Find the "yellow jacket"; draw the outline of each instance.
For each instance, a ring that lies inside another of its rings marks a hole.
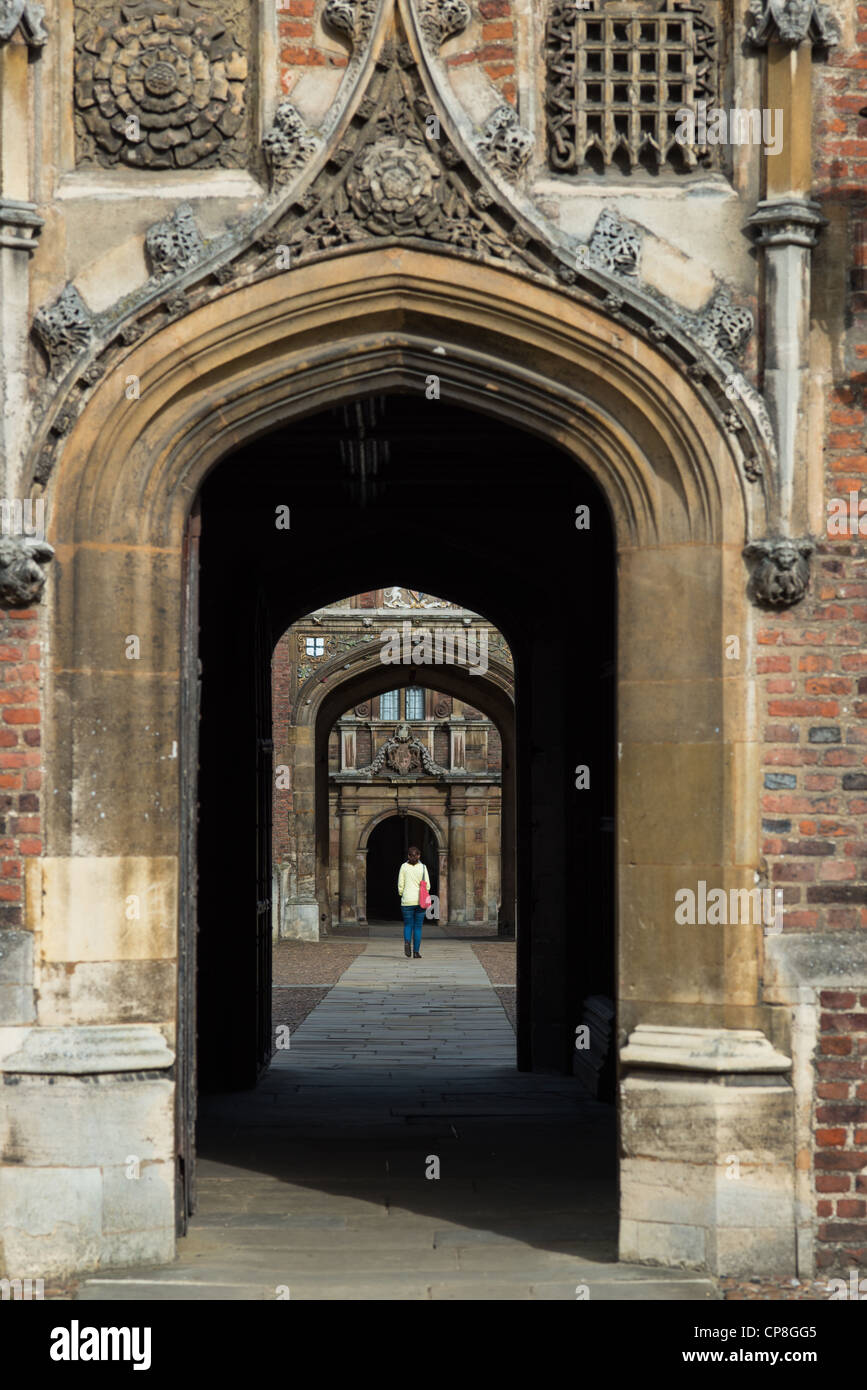
[[[423,876],[430,892],[430,881],[427,869],[421,861],[413,865],[406,861],[400,867],[398,882],[398,891],[401,896],[401,905],[406,906],[419,906],[419,888]]]

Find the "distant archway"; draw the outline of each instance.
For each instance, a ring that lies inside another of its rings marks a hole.
[[[433,895],[440,898],[440,850],[446,856],[447,850],[432,818],[421,812],[388,812],[378,816],[361,836],[358,851],[364,855],[365,863],[363,878],[364,888],[365,915],[367,922],[401,920],[400,904],[396,889],[398,867],[404,861],[409,846],[414,844],[419,848],[421,861],[427,869]]]

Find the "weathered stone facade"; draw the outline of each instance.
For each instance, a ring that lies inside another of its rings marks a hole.
[[[398,497],[385,446],[364,423],[345,426],[344,513],[317,539],[296,513],[316,470],[293,449],[307,419],[389,396],[475,412],[525,440],[521,527],[497,513],[497,460],[477,493],[453,483],[437,557],[419,545],[407,581],[435,585],[454,573],[460,598],[507,634],[514,665],[480,679],[479,709],[504,735],[500,821],[514,823],[514,881],[465,912],[513,904],[524,990],[518,1045],[522,1066],[567,1069],[574,1001],[545,982],[569,977],[575,946],[566,867],[600,861],[572,768],[606,756],[563,712],[583,687],[575,646],[615,573],[588,561],[581,527],[538,512],[537,477],[553,493],[561,475],[591,480],[610,518],[616,552],[616,868],[612,872],[622,1148],[621,1248],[625,1257],[740,1274],[846,1269],[867,1263],[867,948],[865,575],[867,152],[864,6],[766,0],[713,6],[713,84],[708,33],[662,36],[677,4],[590,0],[565,22],[562,5],[518,0],[270,0],[254,8],[225,0],[85,6],[0,5],[0,443],[7,501],[45,502],[45,530],[3,535],[0,934],[0,1071],[3,1083],[0,1251],[11,1278],[169,1258],[187,1211],[195,989],[196,853],[197,726],[226,686],[256,772],[227,772],[246,827],[272,804],[266,654],[290,627],[374,580],[363,573],[414,519],[421,485],[409,466]],[[661,59],[692,63],[693,95],[715,93],[720,108],[782,114],[780,152],[763,139],[661,148]],[[358,916],[360,902],[316,856],[342,857],[318,823],[295,889],[279,888],[307,935]],[[674,895],[702,881],[721,892],[781,889],[781,922],[677,922]],[[220,865],[231,913],[252,899],[257,943],[272,936],[266,850],[247,894],[242,854]],[[353,673],[352,699],[320,688],[323,727],[390,689],[371,650]],[[386,809],[345,763],[332,769],[332,799],[346,822]],[[282,536],[251,500],[275,439],[284,461],[267,501],[293,507],[293,529]],[[205,481],[238,467],[219,531],[198,522]],[[228,984],[211,959],[199,970],[201,1045]],[[597,52],[611,91],[570,96],[565,123],[551,107],[590,83]],[[480,789],[492,819],[495,782],[465,783],[467,804]],[[239,979],[256,981],[247,945],[232,963]],[[202,756],[211,768],[221,755],[219,719]],[[430,689],[454,701],[464,698],[439,671]],[[202,817],[215,816],[222,788],[215,773]],[[454,799],[455,835],[465,837],[469,811]],[[732,1152],[746,1174],[741,1186],[724,1176]],[[371,763],[386,724],[371,714]],[[199,881],[199,910],[223,928]],[[658,64],[642,93],[642,53]],[[434,506],[434,464],[420,494]],[[209,600],[199,610],[199,552]],[[419,436],[438,428],[419,410]]]

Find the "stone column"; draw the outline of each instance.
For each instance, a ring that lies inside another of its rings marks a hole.
[[[290,814],[289,843],[290,866],[288,890],[284,908],[284,935],[292,939],[319,940],[320,905],[317,895],[316,833],[314,812],[315,790],[315,730],[311,725],[289,728],[287,742],[287,760],[292,767],[292,809]],[[323,907],[327,897],[322,883]]]
[[[338,814],[340,825],[340,871],[339,894],[339,922],[358,922],[357,899],[358,805],[344,800],[348,789],[342,788]]]
[[[36,247],[43,223],[31,198],[30,173],[29,48],[41,46],[45,37],[38,19],[35,27],[27,24],[25,15],[6,43],[0,34],[0,456],[7,470],[2,480],[4,497],[21,496],[17,476],[28,421],[29,259]]]
[[[466,771],[466,727],[464,717],[452,715],[449,720],[450,748],[450,771]]]
[[[466,888],[466,821],[467,801],[463,791],[459,793],[452,791],[449,797],[448,807],[449,823],[449,920],[456,923],[467,922]]]
[[[772,492],[770,525],[771,537],[802,535],[809,529],[807,468],[800,462],[807,457],[805,404],[809,373],[810,286],[811,252],[825,220],[810,197],[812,173],[812,64],[814,47],[827,48],[837,43],[836,26],[829,7],[810,3],[784,9],[765,0],[752,15],[749,39],[753,46],[767,49],[763,103],[771,113],[782,112],[782,144],[777,153],[764,152],[765,197],[747,224],[764,252],[765,347],[763,368],[764,390],[778,449],[778,469]]]
[[[439,861],[439,920],[443,923],[448,922],[449,898],[448,873],[448,849],[440,849],[438,853]]]
[[[356,720],[352,717],[345,717],[338,725],[340,737],[340,771],[356,770],[357,762],[357,751]]]

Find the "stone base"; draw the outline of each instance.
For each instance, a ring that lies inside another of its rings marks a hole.
[[[290,939],[308,941],[316,941],[320,940],[319,919],[319,907],[316,900],[308,901],[288,900],[286,904],[280,930],[280,939]]]
[[[638,1029],[621,1056],[634,1062],[643,1055],[655,1060],[654,1070],[627,1075],[621,1084],[621,1122],[622,1132],[620,1260],[686,1268],[732,1277],[783,1276],[796,1274],[794,1130],[794,1092],[786,1079],[776,1074],[786,1060],[760,1035],[747,1030],[683,1030],[682,1047],[673,1047],[674,1030]],[[674,1060],[677,1052],[696,1069],[680,1072]],[[660,1069],[661,1042],[671,1070]],[[745,1071],[747,1061],[763,1071]]]

